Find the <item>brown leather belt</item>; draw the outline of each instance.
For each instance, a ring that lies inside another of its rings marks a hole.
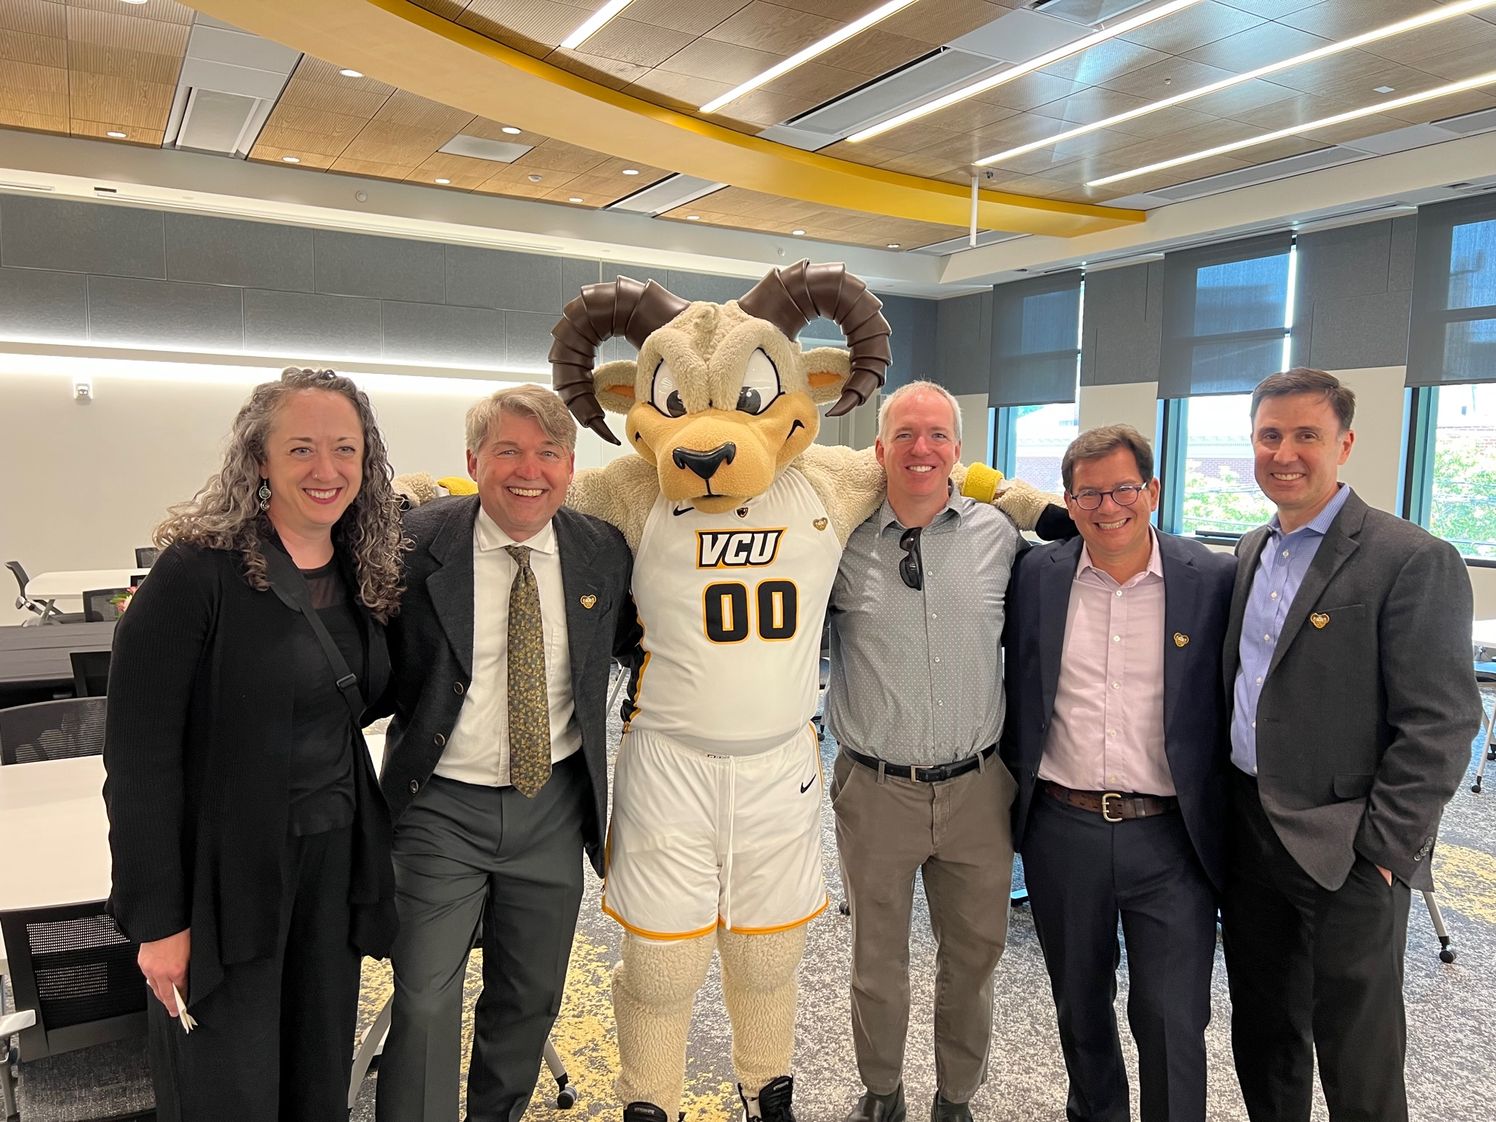
[[[1178,798],[1171,796],[1160,796],[1121,792],[1084,791],[1071,789],[1047,780],[1040,780],[1043,790],[1056,801],[1101,815],[1107,822],[1118,822],[1126,820],[1151,817],[1176,812],[1178,808]]]

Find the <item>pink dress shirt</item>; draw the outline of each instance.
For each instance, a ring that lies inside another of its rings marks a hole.
[[[1038,776],[1077,790],[1108,791],[1170,796],[1176,793],[1165,752],[1163,717],[1163,677],[1165,586],[1157,536],[1150,531],[1153,549],[1146,568],[1122,584],[1092,565],[1088,551],[1083,545],[1067,609],[1063,649],[1053,713]]]

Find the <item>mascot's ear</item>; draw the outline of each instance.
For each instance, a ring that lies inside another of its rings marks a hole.
[[[593,376],[594,390],[599,402],[606,411],[626,415],[635,403],[635,383],[638,364],[632,360],[614,360],[606,363],[596,369]]]
[[[837,401],[850,375],[850,357],[848,351],[833,347],[819,347],[804,353],[803,360],[809,383],[809,394],[817,406]]]

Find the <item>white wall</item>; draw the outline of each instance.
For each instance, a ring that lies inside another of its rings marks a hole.
[[[170,504],[189,499],[220,464],[226,434],[251,385],[266,375],[249,369],[227,381],[191,382],[192,368],[163,366],[167,380],[145,380],[90,373],[94,399],[84,405],[74,400],[71,377],[57,373],[0,372],[0,467],[4,498],[0,527],[0,560],[18,559],[31,574],[59,570],[131,567],[134,547],[149,545],[151,530]],[[395,472],[426,471],[434,476],[465,475],[463,418],[468,405],[493,387],[475,381],[419,379],[419,390],[393,388],[399,379],[385,377],[367,382]],[[578,435],[577,468],[599,465],[629,450],[616,449],[585,429]],[[14,594],[7,589],[0,598],[0,623],[20,623],[28,615],[13,608]]]

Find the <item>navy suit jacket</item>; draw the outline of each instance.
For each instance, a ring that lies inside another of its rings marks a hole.
[[[1225,772],[1229,757],[1226,697],[1221,686],[1221,660],[1236,567],[1231,555],[1213,552],[1200,543],[1157,533],[1165,583],[1164,690],[1165,751],[1186,828],[1205,872],[1218,889],[1224,884]],[[1013,844],[1021,853],[1058,685],[1069,599],[1083,543],[1079,537],[1030,549],[1017,560],[1009,587],[1004,638],[1007,711],[1001,753],[1018,786],[1013,812]]]

